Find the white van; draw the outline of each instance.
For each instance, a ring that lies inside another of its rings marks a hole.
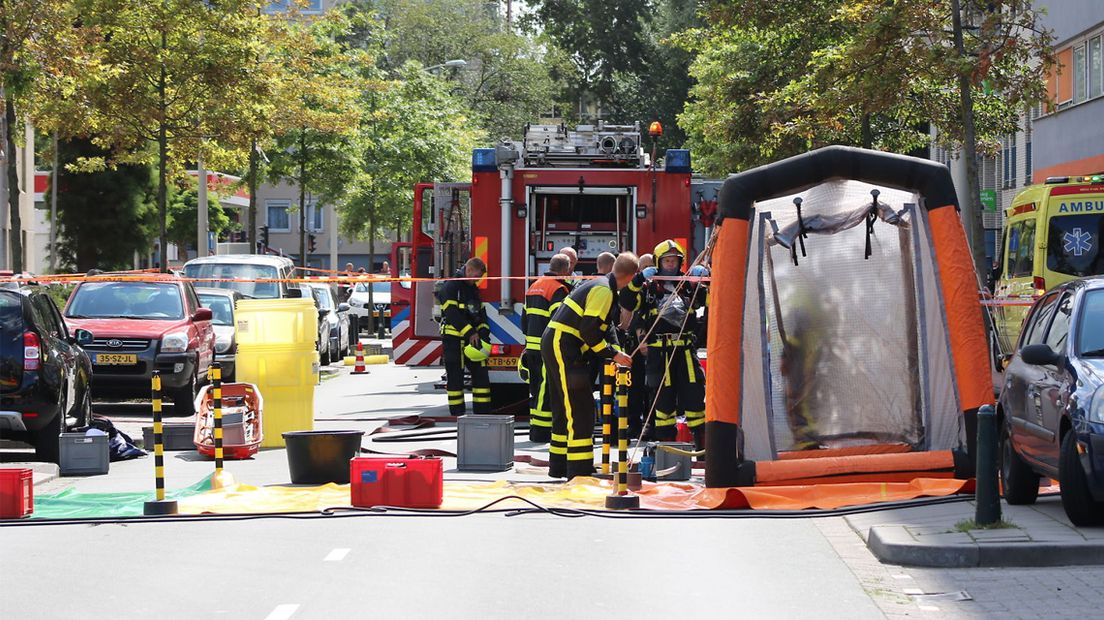
[[[213,281],[198,281],[193,284],[198,287],[233,289],[248,297],[258,299],[299,298],[304,297],[301,285],[285,281],[295,277],[295,264],[287,257],[264,255],[236,254],[238,255],[220,255],[197,258],[189,261],[184,265],[184,276],[193,279],[213,278]],[[279,282],[234,282],[217,280],[231,278],[284,280]]]

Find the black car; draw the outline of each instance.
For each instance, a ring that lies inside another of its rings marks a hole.
[[[22,290],[0,290],[0,438],[30,442],[35,448],[37,458],[57,463],[59,448],[58,434],[70,428],[88,425],[91,419],[90,383],[92,370],[91,361],[79,343],[91,341],[93,335],[81,329],[71,336],[57,307],[45,293]]]
[[[1104,524],[1104,276],[1068,282],[1049,291],[1034,304],[1025,321],[1016,352],[1005,372],[998,410],[1001,426],[1001,472],[1005,499],[1011,504],[1030,504],[1036,500],[1041,476],[1059,480],[1063,505],[1068,517],[1076,525]]]

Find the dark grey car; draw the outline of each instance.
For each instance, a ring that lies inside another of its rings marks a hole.
[[[1064,509],[1074,525],[1104,524],[1104,276],[1072,281],[1054,288],[1037,301],[1026,318],[1017,349],[1008,366],[998,408],[1001,425],[1001,471],[1005,499],[1012,504],[1033,504],[1038,494],[1040,477],[1059,479]]]

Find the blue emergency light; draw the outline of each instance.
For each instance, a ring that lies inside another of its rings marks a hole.
[[[491,148],[478,148],[473,150],[472,159],[472,172],[493,172],[497,170],[495,154],[495,149]]]
[[[666,172],[675,173],[688,173],[692,172],[691,168],[690,151],[685,149],[668,149],[665,153],[664,159]]]

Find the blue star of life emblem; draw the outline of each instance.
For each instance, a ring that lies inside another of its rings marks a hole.
[[[1084,254],[1092,250],[1092,234],[1085,232],[1080,228],[1075,228],[1070,232],[1063,234],[1064,249],[1067,254],[1071,254],[1076,257],[1080,257]]]

